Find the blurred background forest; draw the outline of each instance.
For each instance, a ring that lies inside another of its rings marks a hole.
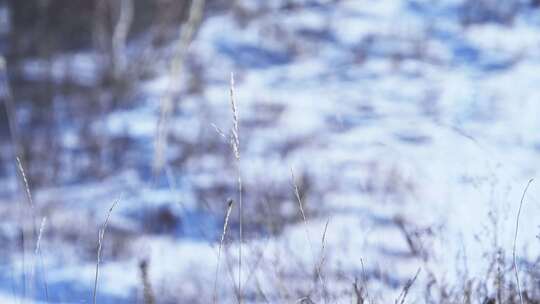
[[[156,51],[177,38],[177,32],[187,15],[190,5],[190,1],[7,1],[2,2],[1,51],[8,66],[4,73],[3,91],[10,85],[13,102],[12,112],[14,138],[9,137],[9,127],[6,109],[2,109],[2,136],[3,146],[14,143],[27,162],[29,178],[35,186],[66,183],[99,178],[109,175],[133,161],[129,156],[135,152],[133,138],[120,134],[116,135],[106,134],[93,125],[109,113],[138,105],[141,97],[137,90],[141,80],[147,79],[159,71],[159,61],[166,62],[168,54],[161,54]],[[196,94],[204,86],[199,64],[191,63],[188,70],[191,83],[181,94]],[[207,1],[205,11],[216,13],[234,7],[227,1]],[[2,155],[2,174],[8,174],[13,152],[4,151]],[[68,128],[78,143],[68,145],[63,136]],[[137,39],[139,46],[127,49],[126,44]]]
[[[1,5],[0,50],[7,63],[3,86],[9,85],[14,103],[12,109],[2,109],[2,136],[3,146],[13,143],[20,149],[18,155],[24,155],[30,180],[36,185],[59,184],[104,177],[128,166],[144,166],[135,155],[138,150],[136,140],[127,134],[111,134],[104,132],[98,121],[112,112],[135,107],[144,101],[139,84],[166,70],[173,54],[165,47],[178,39],[179,30],[189,14],[190,1],[158,0],[154,1],[54,0],[11,1],[3,0]],[[510,26],[518,15],[536,8],[540,3],[534,0],[506,0],[501,2],[482,0],[457,2],[457,20],[463,27],[494,23]],[[281,1],[274,3],[208,0],[203,14],[207,18],[217,14],[231,13],[240,27],[247,27],[252,19],[264,14],[272,14],[274,10],[293,13],[306,7],[331,4],[336,1]],[[197,54],[188,54],[183,84],[178,84],[176,100],[185,95],[201,95],[207,86],[206,69],[212,68],[197,58]],[[303,41],[271,41],[287,45],[277,47],[284,50],[283,54],[270,52],[261,61],[289,61],[300,54]],[[369,47],[378,37],[366,33],[350,51],[360,58],[370,55]],[[330,39],[331,33],[323,29],[314,31],[295,33],[308,41]],[[1,173],[8,175],[13,153],[3,149]],[[271,35],[286,35],[287,30],[276,21],[265,30]],[[17,138],[9,138],[7,111],[13,111],[13,128]],[[265,54],[247,54],[251,50],[239,50],[237,61],[246,61],[243,57],[252,56],[252,61]],[[391,60],[402,60],[411,54],[401,54],[399,49],[385,54]],[[429,50],[421,39],[413,46],[420,57]],[[422,1],[409,1],[411,6],[417,5],[421,9]],[[472,56],[467,49],[463,56]],[[70,140],[66,138],[65,133],[70,133]],[[234,34],[223,31],[223,35]]]

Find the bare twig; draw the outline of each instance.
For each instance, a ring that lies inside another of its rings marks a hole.
[[[516,247],[519,228],[519,223],[521,211],[525,196],[530,185],[534,180],[535,179],[530,179],[527,184],[524,190],[521,198],[517,216],[516,219],[515,235],[514,236],[512,255],[513,255],[513,266],[515,274],[516,282],[519,295],[520,303],[521,304],[523,304],[523,299],[521,289],[517,264]]]
[[[114,208],[118,203],[120,199],[116,199],[113,203],[108,211],[105,221],[102,227],[99,232],[98,238],[97,255],[95,274],[95,277],[93,293],[93,304],[96,304],[97,288],[99,272],[99,268],[101,260],[101,257],[102,245],[104,237],[108,223],[109,223],[110,217]]]

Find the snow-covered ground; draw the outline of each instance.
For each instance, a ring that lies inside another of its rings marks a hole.
[[[374,1],[298,1],[298,8],[283,8],[282,1],[245,1],[242,9],[246,20],[238,21],[238,13],[226,12],[207,17],[190,48],[188,59],[202,65],[203,93],[182,98],[170,123],[171,140],[167,148],[168,168],[161,178],[153,179],[150,170],[160,102],[170,80],[164,71],[140,87],[141,104],[108,115],[94,127],[135,139],[138,150],[131,156],[134,166],[102,181],[35,190],[35,202],[46,209],[51,231],[42,241],[44,267],[51,299],[71,303],[90,300],[94,281],[97,224],[102,223],[113,200],[121,198],[111,217],[109,244],[105,235],[104,256],[99,283],[100,303],[131,303],[143,293],[138,261],[148,259],[150,281],[160,302],[211,302],[219,242],[228,197],[235,197],[236,177],[234,159],[227,142],[215,129],[228,131],[233,123],[229,98],[229,74],[235,72],[235,91],[240,121],[240,163],[247,217],[246,233],[256,235],[244,242],[243,284],[247,302],[291,303],[309,294],[315,302],[350,303],[354,278],[367,278],[368,291],[381,303],[395,300],[406,281],[422,270],[407,300],[411,303],[423,302],[422,286],[433,277],[438,282],[456,282],[461,271],[481,278],[491,266],[485,256],[500,245],[510,260],[520,199],[528,180],[538,175],[540,150],[540,11],[520,11],[511,25],[489,22],[464,25],[460,22],[461,1],[380,0]],[[517,252],[520,262],[539,257],[538,224],[540,186],[532,182],[521,213]],[[218,276],[219,302],[233,303],[238,247],[236,205]],[[0,297],[20,294],[21,258],[18,254],[3,266],[14,274],[0,278]],[[304,224],[294,194],[291,169],[299,183],[308,218]],[[83,237],[65,242],[61,229],[84,230]],[[276,214],[279,233],[269,233],[270,214]],[[27,71],[39,77],[40,63],[29,63]],[[66,146],[82,141],[65,132]],[[42,287],[36,287],[36,301],[44,301]],[[91,74],[81,76],[82,81],[91,81]]]

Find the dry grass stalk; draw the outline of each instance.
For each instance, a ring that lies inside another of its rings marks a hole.
[[[365,270],[363,259],[364,258],[360,258],[361,267],[362,273],[362,279],[364,287],[365,293],[365,297],[368,302],[369,300],[369,296],[368,289],[366,285],[367,280],[367,276]]]
[[[240,155],[239,148],[240,144],[239,137],[239,120],[238,111],[235,98],[235,86],[234,75],[235,74],[231,73],[230,78],[230,95],[231,107],[233,118],[232,138],[231,136],[233,150],[235,157],[238,161],[240,159]]]
[[[214,282],[213,299],[213,303],[217,303],[217,287],[218,279],[220,264],[220,260],[227,230],[228,226],[229,218],[232,210],[233,204],[233,200],[229,199],[227,203],[228,203],[226,215],[224,221],[223,230],[218,250],[217,264],[216,268],[216,272]]]
[[[300,212],[303,222],[305,230],[306,236],[311,253],[313,255],[313,259],[315,262],[315,253],[308,226],[307,219],[300,194],[299,187],[296,181],[295,174],[294,176],[294,171],[291,167],[291,176],[293,184],[295,196],[299,207]],[[316,272],[316,275],[318,279],[321,283],[321,285],[324,285],[323,282],[321,275],[319,271],[318,267],[315,268]],[[325,232],[323,236],[323,238],[326,233],[326,229],[325,227]],[[324,237],[323,240],[324,242]]]
[[[46,217],[44,217],[41,222],[37,239],[36,243],[35,254],[39,256],[41,266],[42,270],[44,289],[47,302],[49,302],[49,298],[48,285],[47,280],[46,271],[43,258],[41,246],[41,242],[46,223]]]
[[[330,220],[330,218],[328,218],[325,224],[325,225],[322,237],[321,246],[320,256],[320,260],[316,267],[316,272],[319,278],[321,284],[323,296],[326,304],[328,301],[326,284],[322,274],[322,268],[325,261],[326,255],[325,256],[326,242],[326,238],[328,227]]]
[[[239,120],[238,109],[235,97],[235,89],[234,74],[231,72],[230,79],[230,99],[231,105],[233,126],[231,130],[231,146],[236,160],[237,178],[238,196],[239,208],[238,212],[239,220],[239,231],[238,274],[238,283],[239,303],[241,304],[243,299],[242,284],[242,259],[243,237],[243,217],[244,213],[243,202],[243,187],[240,163],[240,150],[239,127]]]
[[[353,288],[356,298],[356,304],[364,304],[365,300],[364,292],[364,288],[358,284],[358,280],[356,277],[355,280],[353,284]]]
[[[516,247],[519,228],[519,222],[521,211],[525,196],[530,185],[534,180],[535,179],[530,179],[527,184],[524,190],[521,198],[517,216],[516,219],[515,235],[514,236],[512,255],[513,255],[513,266],[515,274],[517,288],[519,294],[520,304],[523,304],[523,297],[520,284],[519,275],[517,264]]]
[[[262,301],[265,303],[270,304],[270,303],[265,293],[262,288],[260,283],[258,279],[257,280],[256,278],[255,283],[257,290],[258,294],[262,297]]]
[[[421,270],[419,267],[414,277],[412,279],[408,280],[399,296],[398,297],[395,302],[395,304],[404,304],[409,291],[412,286],[416,280]]]
[[[235,261],[231,259],[232,255],[228,252],[228,247],[225,246],[223,249],[224,251],[224,257],[225,257],[224,261],[226,266],[227,274],[229,276],[230,282],[232,282],[233,293],[236,300],[236,302],[240,302],[240,294],[238,289],[238,285],[236,283],[235,273],[235,269],[232,269],[236,266],[234,265],[233,265]]]
[[[422,247],[417,238],[407,227],[406,221],[401,217],[400,218],[399,216],[394,218],[394,223],[396,224],[400,231],[403,235],[406,241],[410,251],[413,256],[417,256],[421,257],[425,256],[424,251],[423,253]]]
[[[302,200],[300,195],[299,188],[298,184],[297,184],[293,169],[291,167],[291,176],[293,184],[295,196],[297,201],[302,218],[305,227],[306,233],[306,237],[311,248],[312,254],[314,249],[311,239],[310,234],[308,229],[307,220],[304,209]]]
[[[38,236],[36,243],[36,247],[35,251],[36,253],[40,251],[40,249],[41,241],[42,237],[46,222],[46,217],[44,217],[41,222],[39,231]]]
[[[183,68],[183,64],[188,48],[196,29],[202,20],[205,3],[205,0],[193,0],[190,7],[188,19],[182,26],[180,36],[172,62],[170,72],[169,70],[170,79],[167,90],[161,99],[160,106],[160,115],[158,123],[155,143],[154,166],[154,173],[160,172],[165,162],[164,152],[167,146],[168,128],[168,123],[173,107],[173,101],[176,89],[180,81],[180,75]]]
[[[312,299],[308,296],[307,297],[303,297],[299,299],[294,303],[296,304],[315,304]]]
[[[211,123],[211,126],[215,129],[216,133],[222,137],[223,139],[227,139],[227,137],[225,133],[216,125],[213,123]]]
[[[256,273],[264,259],[264,253],[269,243],[267,238],[262,248],[260,248],[258,252],[253,251],[252,253],[247,256],[254,257],[254,261],[243,285],[247,286],[250,281],[254,276],[256,281],[257,280],[256,275]],[[250,268],[249,266],[248,264],[248,268]]]
[[[22,179],[24,183],[26,193],[28,201],[28,204],[29,202],[31,208],[34,209],[34,205],[30,189],[28,180],[22,165],[22,163],[19,157],[16,157],[18,168],[21,175]]]
[[[93,304],[96,304],[97,298],[96,299],[97,293],[97,288],[99,272],[99,268],[101,260],[102,245],[107,226],[109,222],[112,212],[114,208],[118,203],[120,199],[116,199],[113,203],[109,209],[104,223],[102,227],[99,232],[98,239],[97,253],[96,262],[95,276],[93,294]]]
[[[19,173],[21,177],[22,182],[26,197],[27,202],[30,207],[31,227],[27,229],[23,219],[22,228],[22,250],[23,268],[23,272],[25,272],[26,265],[25,260],[25,252],[27,248],[31,248],[33,240],[37,236],[36,219],[36,214],[35,207],[30,189],[29,182],[20,158],[16,156],[17,165]],[[36,258],[39,252],[35,251],[29,280],[32,281],[34,277],[35,273]],[[25,297],[26,291],[26,276],[23,276],[23,283],[24,289],[23,294]],[[25,237],[26,231],[30,230],[32,237],[30,238]]]

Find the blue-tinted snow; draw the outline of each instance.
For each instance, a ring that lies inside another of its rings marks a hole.
[[[483,264],[483,252],[490,250],[494,233],[505,248],[511,248],[515,216],[521,192],[528,179],[537,174],[540,142],[540,59],[540,27],[526,13],[511,25],[490,22],[461,27],[458,18],[461,1],[440,1],[433,7],[430,1],[341,1],[331,5],[326,1],[293,1],[308,3],[301,11],[290,13],[279,0],[270,4],[274,10],[240,27],[229,13],[208,17],[189,51],[210,68],[204,73],[209,85],[200,98],[189,97],[180,102],[179,113],[171,121],[171,134],[185,144],[201,145],[199,138],[227,146],[212,125],[227,131],[231,123],[228,89],[229,72],[236,72],[236,93],[241,122],[247,124],[256,117],[252,127],[241,127],[242,168],[247,193],[275,184],[290,189],[290,169],[313,177],[313,207],[331,218],[326,238],[326,269],[351,271],[350,275],[360,273],[362,257],[368,272],[391,273],[387,284],[371,282],[370,291],[392,290],[385,295],[394,300],[395,288],[420,267],[427,267],[439,280],[452,279],[459,262],[456,258],[466,247],[470,272],[481,273],[490,265]],[[89,207],[103,219],[112,200],[125,193],[110,223],[128,230],[141,230],[139,218],[163,207],[179,222],[165,235],[154,231],[132,245],[152,262],[152,282],[165,290],[174,290],[176,284],[187,283],[184,292],[196,294],[197,282],[212,282],[216,264],[217,243],[222,221],[199,210],[196,191],[206,191],[219,184],[234,187],[233,156],[214,151],[199,151],[180,167],[171,167],[175,181],[163,176],[153,185],[150,165],[160,100],[169,83],[165,71],[142,86],[146,98],[141,105],[129,110],[115,112],[104,118],[106,129],[113,134],[129,134],[141,146],[136,169],[100,182],[38,192],[38,199],[62,195],[67,208]],[[278,239],[252,241],[245,247],[263,248],[261,255],[271,261],[277,255],[287,255],[284,267],[302,264],[308,268],[317,262],[302,224],[288,226]],[[128,299],[138,284],[135,261],[105,261],[101,283],[106,292]],[[521,257],[533,257],[540,244],[535,240],[540,186],[532,185],[522,217],[518,250]],[[427,263],[410,256],[404,236],[391,224],[394,217],[402,217],[417,227],[434,227],[436,234],[426,240],[432,257]],[[90,293],[93,265],[67,268],[62,276],[51,270],[51,282],[57,276],[76,282],[79,270],[85,274],[78,283]],[[310,219],[308,233],[318,243],[327,219]],[[259,269],[263,288],[269,295],[276,287]],[[25,67],[38,78],[43,71],[42,63],[34,62]],[[225,196],[208,203],[215,208],[224,208]],[[297,213],[295,202],[290,201],[282,212]],[[490,226],[489,213],[497,217],[498,227]],[[231,283],[225,270],[220,285]],[[184,151],[172,146],[171,158]],[[233,243],[229,247],[233,259],[238,246]],[[247,1],[257,11],[261,1]],[[90,65],[83,56],[75,64]],[[91,72],[80,81],[92,81]],[[211,233],[200,234],[200,226]],[[79,296],[75,290],[67,299]],[[64,140],[75,142],[68,134]],[[124,270],[132,276],[124,278]],[[231,293],[222,297],[232,299]]]

